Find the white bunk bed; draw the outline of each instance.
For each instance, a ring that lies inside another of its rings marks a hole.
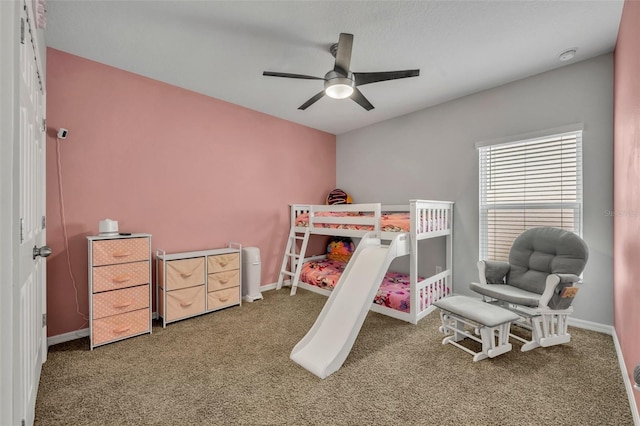
[[[372,302],[370,310],[415,324],[436,308],[433,303],[452,292],[452,252],[453,224],[453,202],[422,200],[411,200],[408,205],[384,205],[377,203],[363,204],[311,205],[291,204],[291,228],[277,286],[278,290],[284,285],[291,285],[291,295],[295,295],[297,287],[328,296],[332,291],[300,281],[300,273],[304,262],[319,260],[325,256],[304,257],[310,235],[322,235],[361,238],[367,233],[372,231],[378,234],[381,240],[391,241],[402,232],[406,232],[410,238],[410,263],[409,267],[410,287],[410,298],[408,313]],[[446,269],[425,279],[419,279],[418,271],[419,253],[419,241],[443,236],[446,240]],[[384,222],[387,215],[401,212],[409,213],[408,229],[394,226],[386,227]],[[304,215],[303,223],[298,219]]]

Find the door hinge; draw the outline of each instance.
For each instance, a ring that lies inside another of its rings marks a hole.
[[[24,18],[21,17],[20,36],[20,43],[23,44],[24,44],[25,34],[25,22]]]
[[[47,314],[45,313],[43,313],[42,318],[42,327],[46,327],[47,325]]]
[[[23,243],[24,241],[24,219],[22,218],[20,218],[20,243]]]
[[[45,132],[46,130],[46,118],[43,118],[42,121],[42,132]]]
[[[26,423],[24,418],[23,420],[22,418],[21,422],[21,426],[25,426]]]
[[[42,218],[42,225],[41,229],[43,229],[43,231],[46,227],[46,216],[43,215]]]

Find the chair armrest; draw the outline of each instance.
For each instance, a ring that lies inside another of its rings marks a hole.
[[[563,289],[567,287],[571,287],[574,283],[580,283],[581,279],[577,275],[571,274],[551,274],[546,277],[545,289],[541,297],[540,296],[539,307],[543,308],[558,309],[549,307],[549,303],[555,295],[559,296]],[[568,304],[567,309],[571,305],[572,300],[568,300]]]
[[[582,283],[581,278],[578,276],[574,274],[554,274],[557,275],[560,279],[560,284],[567,284]]]
[[[477,262],[477,266],[479,271],[479,277],[482,284],[505,284],[505,278],[510,269],[510,263],[499,261],[491,261],[485,260]]]

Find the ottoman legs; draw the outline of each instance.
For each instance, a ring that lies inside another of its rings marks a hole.
[[[509,333],[511,322],[504,323],[496,326],[491,327],[476,323],[446,311],[441,310],[441,314],[442,326],[439,328],[440,332],[448,336],[443,339],[442,344],[451,344],[459,348],[472,355],[475,362],[486,358],[492,358],[510,351],[513,347],[509,342]],[[482,351],[476,352],[459,344],[459,342],[465,338],[469,338],[482,344]],[[464,329],[465,324],[473,327],[473,334]]]

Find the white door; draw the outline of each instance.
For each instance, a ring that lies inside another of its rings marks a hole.
[[[18,88],[19,104],[19,163],[15,169],[17,178],[14,183],[14,187],[18,186],[19,228],[19,262],[13,294],[14,386],[14,420],[24,419],[25,424],[30,425],[34,422],[35,404],[42,363],[46,360],[46,269],[45,258],[51,251],[46,247],[45,220],[45,139],[44,89],[38,68],[39,62],[36,58],[39,54],[32,36],[33,21],[25,9],[21,7],[21,32],[25,34],[21,39],[19,58]]]

